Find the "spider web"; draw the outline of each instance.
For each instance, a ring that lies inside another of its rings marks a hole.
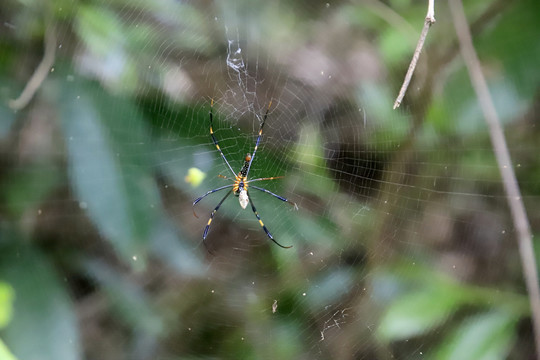
[[[455,55],[433,75],[429,50],[423,56],[403,110],[392,111],[393,98],[417,36],[403,18],[383,24],[386,5],[308,2],[283,3],[235,0],[210,3],[155,1],[113,2],[95,1],[79,6],[76,18],[56,23],[57,58],[69,62],[63,66],[59,60],[43,86],[60,104],[61,121],[45,128],[59,128],[66,148],[44,145],[51,158],[36,174],[55,173],[63,166],[57,158],[66,159],[66,175],[57,180],[69,194],[54,194],[39,211],[49,215],[41,228],[47,236],[67,239],[64,243],[42,246],[71,284],[66,289],[77,309],[81,347],[89,358],[116,358],[138,353],[134,358],[317,358],[324,359],[436,357],[447,334],[460,323],[460,315],[453,312],[463,304],[478,305],[468,298],[455,300],[421,331],[411,332],[412,325],[385,330],[391,303],[413,290],[434,295],[426,303],[443,302],[457,286],[485,286],[495,291],[523,293],[513,231],[488,134],[471,90],[462,90],[467,78]],[[212,210],[228,190],[207,196],[193,210],[192,201],[207,191],[230,183],[217,175],[233,176],[211,141],[208,115],[213,102],[213,131],[224,154],[235,172],[239,172],[247,153],[252,153],[264,113],[269,112],[249,178],[284,176],[255,184],[297,203],[298,210],[269,195],[252,189],[249,193],[263,222],[280,244],[294,246],[283,250],[270,242],[249,206],[241,210],[236,197],[230,196],[215,215],[204,247],[201,236]],[[518,175],[537,173],[538,144],[530,139],[538,130],[530,126],[534,91],[522,93],[502,75],[493,77],[492,89],[504,122],[516,133],[509,140]],[[520,179],[527,207],[534,213],[538,202],[539,178]],[[433,36],[443,50],[453,48],[442,40],[452,22],[439,18]],[[66,265],[57,253],[66,248],[78,255],[76,265]],[[41,93],[32,108],[35,113],[50,100]],[[35,163],[13,167],[23,173]],[[105,121],[97,125],[93,120],[98,112]],[[533,339],[529,328],[522,331],[527,339]],[[16,150],[4,152],[10,157],[20,156]],[[417,6],[418,18],[422,22],[423,8]],[[22,208],[24,200],[14,200]]]

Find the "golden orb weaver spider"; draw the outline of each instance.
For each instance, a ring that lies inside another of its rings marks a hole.
[[[293,246],[284,246],[277,242],[262,221],[253,203],[253,201],[248,191],[248,184],[259,181],[278,179],[284,176],[280,176],[259,178],[248,180],[248,175],[262,136],[263,128],[265,124],[272,102],[270,101],[262,122],[260,126],[254,149],[252,154],[248,153],[245,158],[243,166],[238,174],[235,173],[222,151],[214,134],[213,127],[213,98],[211,104],[211,108],[209,113],[210,121],[210,133],[213,142],[227,166],[234,176],[234,182],[228,185],[222,186],[207,192],[193,202],[193,207],[204,198],[209,195],[224,189],[232,188],[232,190],[225,195],[210,214],[210,217],[203,233],[203,243],[205,243],[211,224],[216,213],[225,200],[228,198],[231,193],[238,197],[240,205],[244,210],[250,203],[253,212],[262,228],[270,240],[282,248],[290,248]],[[295,203],[264,188],[253,185],[249,185],[249,187],[270,195],[278,199],[291,205],[297,210],[298,208]],[[230,180],[233,179],[219,174],[219,177]]]

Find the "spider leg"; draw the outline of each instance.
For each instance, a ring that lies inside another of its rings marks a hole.
[[[213,100],[212,98],[211,104],[211,108],[209,113],[210,117],[210,132],[213,142],[217,149],[220,153],[221,156],[233,174],[233,175],[237,175],[236,174],[229,163],[222,151],[218,143],[218,141],[214,134],[213,129]]]
[[[205,240],[208,234],[209,229],[212,221],[216,213],[219,209],[222,204],[228,197],[232,192],[228,192],[222,199],[214,209],[211,213],[210,217],[204,231],[203,236],[203,242],[205,243],[205,247],[206,245]]]
[[[279,243],[275,240],[262,221],[257,211],[249,194],[249,192],[247,192],[250,204],[251,204],[252,210],[257,218],[259,222],[259,223],[265,232],[269,239],[279,246],[283,248],[292,248],[292,244],[291,246],[284,246]]]
[[[213,193],[224,189],[229,188],[234,186],[234,184],[229,184],[209,191],[207,192],[202,196],[196,199],[193,203],[193,213],[196,218],[198,218],[198,217],[194,210],[195,205],[199,202],[205,197]]]
[[[248,180],[247,183],[255,182],[255,181],[272,180],[277,179],[284,178],[284,176],[277,176],[275,177],[271,177],[259,178]]]
[[[267,118],[270,107],[271,107],[272,101],[270,101],[259,130],[258,135],[256,142],[248,167],[246,174],[246,178],[249,173],[250,168],[255,156],[262,134],[264,125]]]
[[[230,178],[226,176],[220,174],[217,176],[226,180],[236,181],[235,180],[235,179]]]
[[[289,204],[295,208],[297,211],[298,209],[298,208],[297,204],[293,202],[288,200],[288,199],[278,195],[266,189],[262,188],[252,185],[249,186],[260,191],[271,195]]]

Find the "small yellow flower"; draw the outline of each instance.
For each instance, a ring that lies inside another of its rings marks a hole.
[[[202,182],[206,176],[206,173],[202,172],[200,169],[193,167],[189,169],[188,168],[188,173],[185,177],[185,181],[186,183],[190,183],[193,187],[198,187]]]

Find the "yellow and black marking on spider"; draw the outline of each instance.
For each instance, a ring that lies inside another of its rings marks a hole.
[[[225,189],[232,188],[232,190],[225,195],[210,214],[210,217],[203,233],[203,242],[205,242],[207,236],[214,216],[221,206],[231,193],[238,197],[240,205],[244,210],[250,203],[253,212],[262,228],[268,237],[272,241],[282,248],[290,248],[293,246],[284,246],[277,242],[262,221],[255,207],[248,191],[248,184],[259,181],[278,179],[284,176],[267,177],[248,180],[248,175],[262,136],[264,126],[272,103],[270,102],[267,109],[260,126],[257,139],[252,154],[248,153],[245,158],[243,166],[238,174],[235,173],[222,151],[214,134],[213,127],[213,99],[211,102],[211,109],[209,113],[210,121],[210,132],[213,142],[224,161],[234,176],[234,180],[222,175],[218,175],[222,178],[235,181],[231,184],[222,186],[207,192],[202,196],[196,199],[193,203],[193,207],[205,197],[218,191]],[[266,189],[253,185],[249,185],[249,187],[271,195],[276,198],[291,205],[298,210],[297,204]]]

